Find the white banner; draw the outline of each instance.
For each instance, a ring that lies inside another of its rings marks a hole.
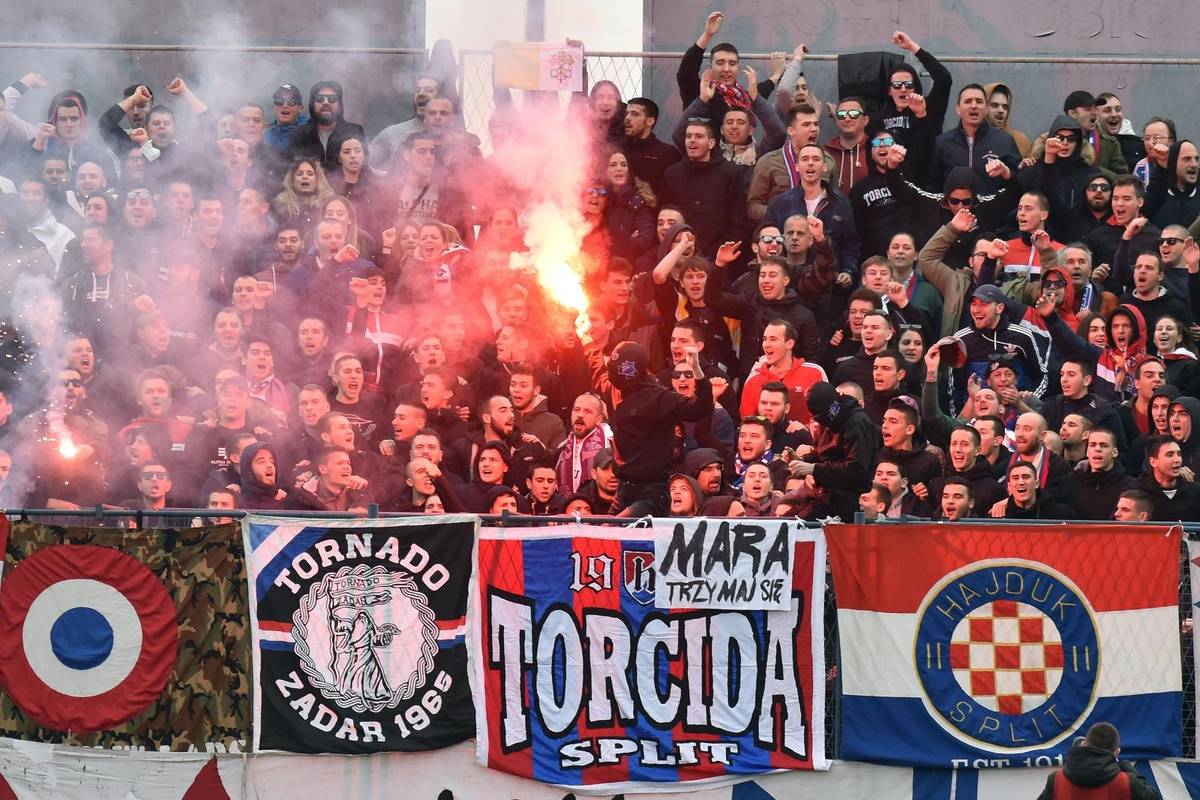
[[[655,588],[655,603],[662,608],[683,607],[702,609],[787,611],[791,603],[792,567],[791,532],[804,529],[794,521],[766,518],[735,521],[699,518],[675,520],[656,520],[655,556],[657,577]],[[660,528],[665,525],[672,525],[667,531]]]

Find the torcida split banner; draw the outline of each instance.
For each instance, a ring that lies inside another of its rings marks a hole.
[[[472,671],[477,713],[477,753],[481,764],[547,783],[596,790],[723,780],[781,769],[825,769],[823,612],[825,551],[822,534],[783,520],[653,520],[648,528],[621,529],[573,524],[539,531],[483,528],[478,541],[470,624]],[[691,582],[706,575],[751,582],[757,591],[732,592],[725,607],[661,602],[663,575],[683,575]],[[781,573],[788,576],[785,610],[769,610],[777,603],[772,588]]]

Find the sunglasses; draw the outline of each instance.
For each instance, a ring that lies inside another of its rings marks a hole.
[[[759,236],[759,242],[766,244],[770,243],[783,244],[785,240],[782,235],[769,236],[769,235]]]
[[[1081,138],[1079,134],[1071,133],[1073,134],[1062,135],[1058,135],[1056,138],[1065,143],[1078,143]]]
[[[895,139],[891,137],[880,137],[871,139],[870,144],[873,147],[893,146],[895,143]]]
[[[1111,192],[1111,184],[1103,182],[1096,182],[1094,183],[1089,183],[1086,187],[1087,191],[1100,192]]]
[[[164,480],[168,478],[167,472],[163,471],[149,471],[141,473],[141,478],[144,480]]]
[[[127,199],[139,200],[140,199],[151,199],[151,192],[148,190],[132,190],[126,194]]]
[[[1172,237],[1168,236],[1160,238],[1159,242],[1160,246],[1164,246],[1173,247],[1180,243],[1182,239],[1178,237]]]
[[[857,109],[847,109],[845,110],[839,110],[835,112],[837,119],[842,120],[849,118],[849,119],[856,120],[864,116],[864,112]]]
[[[1063,280],[1047,280],[1043,281],[1043,288],[1054,289],[1065,289],[1067,283]]]
[[[65,379],[62,381],[62,385],[67,388],[81,388],[83,384],[82,380],[78,379]]]
[[[962,198],[957,198],[949,196],[945,197],[945,199],[947,206],[969,208],[975,204],[976,198],[972,197]]]
[[[608,190],[604,188],[598,187],[593,187],[586,190],[586,193],[595,196],[602,197],[606,197],[608,194]]]
[[[313,97],[316,102],[339,102],[339,97],[335,94],[318,94]]]
[[[291,107],[299,106],[301,104],[300,100],[292,98],[287,99],[274,99],[273,102],[274,106]]]
[[[903,89],[913,89],[915,86],[915,82],[911,80],[894,80],[890,82],[891,88],[896,90]]]
[[[677,371],[672,373],[672,379],[690,379],[694,378],[694,372],[690,370],[684,370],[682,371]]]

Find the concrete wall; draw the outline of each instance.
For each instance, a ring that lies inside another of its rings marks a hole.
[[[31,48],[0,47],[0,80],[6,84],[32,70],[44,73],[53,88],[76,87],[88,97],[90,114],[97,115],[120,96],[119,90],[133,81],[150,83],[158,99],[169,98],[164,85],[180,73],[213,108],[235,105],[245,97],[269,105],[272,89],[283,81],[296,84],[306,93],[316,79],[337,78],[347,87],[347,116],[374,130],[391,121],[411,116],[410,90],[420,58],[389,55],[299,55],[295,54],[61,50],[44,46],[61,43],[204,45],[303,45],[329,47],[424,47],[424,3],[417,0],[355,0],[339,9],[336,3],[291,3],[280,0],[134,0],[16,0],[5,5],[2,41],[42,44]],[[43,117],[51,92],[43,91],[30,95],[22,115],[33,122]]]
[[[890,49],[890,33],[901,28],[936,55],[993,56],[1094,56],[1146,58],[1195,58],[1200,56],[1200,15],[1194,0],[856,0],[743,0],[735,5],[693,0],[646,0],[645,42],[648,50],[682,50],[695,41],[709,12],[720,9],[726,13],[726,25],[718,36],[749,52],[789,50],[802,41],[816,54]],[[1175,117],[1182,136],[1200,124],[1200,105],[1193,103],[1197,66],[1098,65],[982,63],[949,64],[956,86],[1002,80],[1014,87],[1014,126],[1029,133],[1044,130],[1070,90],[1112,91],[1121,97],[1128,116],[1139,129],[1142,121],[1156,114]],[[805,71],[820,100],[833,99],[836,93],[836,65],[831,62],[812,62]],[[680,109],[671,65],[657,66],[649,84],[659,91],[670,87],[670,112]],[[955,123],[952,106],[947,115],[947,126]]]

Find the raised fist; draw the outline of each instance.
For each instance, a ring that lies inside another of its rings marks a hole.
[[[1125,234],[1123,238],[1127,239],[1131,239],[1144,229],[1148,221],[1144,216],[1137,216],[1130,221],[1125,227]]]
[[[1009,248],[1007,242],[998,238],[992,240],[988,245],[987,254],[990,259],[995,260],[1001,259],[1008,254]]]
[[[705,34],[709,36],[715,35],[719,30],[722,24],[724,16],[723,12],[716,11],[709,14],[705,21]]]
[[[1045,140],[1044,147],[1044,155],[1046,163],[1053,163],[1062,151],[1063,144],[1062,140],[1057,137],[1049,137]]]
[[[824,240],[824,223],[819,217],[814,214],[807,217],[809,229],[814,242],[820,242]]]
[[[144,85],[139,85],[132,95],[137,104],[149,102],[152,100],[152,94],[148,87]]]
[[[795,47],[792,53],[793,58],[796,59],[802,60],[805,54],[809,53],[809,49],[806,44],[802,43]]]
[[[895,46],[913,53],[916,53],[919,47],[913,39],[906,33],[902,31],[897,31],[893,33],[891,41]]]
[[[21,79],[21,82],[31,89],[40,89],[44,88],[48,85],[46,80],[41,74],[34,72],[25,74]]]
[[[143,128],[139,127],[131,130],[129,135],[132,142],[140,147],[150,140],[147,131]]]
[[[184,93],[188,90],[187,84],[182,77],[177,77],[167,85],[167,91],[174,95],[180,95]]]
[[[909,96],[909,109],[913,111],[914,115],[919,118],[925,118],[927,111],[927,102],[924,96],[919,94],[913,94]]]
[[[896,169],[904,162],[907,154],[907,149],[900,144],[895,144],[890,147],[886,160],[886,164],[889,169]]]
[[[967,233],[975,227],[976,223],[976,219],[973,213],[969,210],[964,208],[960,208],[951,219],[950,226],[959,233]]]

